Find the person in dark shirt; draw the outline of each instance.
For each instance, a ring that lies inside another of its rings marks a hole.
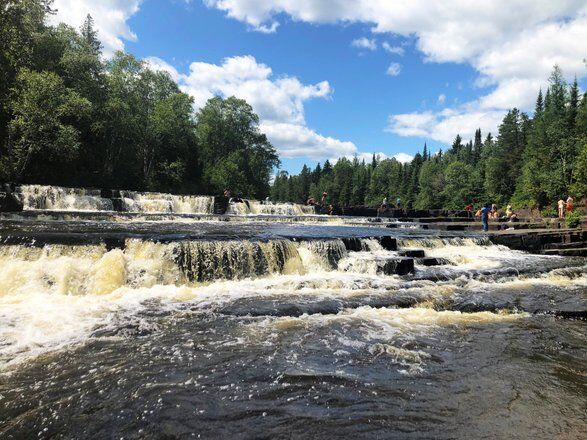
[[[490,213],[490,206],[489,204],[485,204],[481,210],[481,219],[483,226],[483,231],[487,232],[488,230],[488,220]]]

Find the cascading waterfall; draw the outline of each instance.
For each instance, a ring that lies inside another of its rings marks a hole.
[[[248,200],[245,202],[231,202],[228,207],[227,214],[240,215],[260,215],[283,216],[302,216],[315,214],[315,208],[312,206],[290,203],[261,202],[253,200]]]
[[[475,411],[483,414],[485,403],[505,407],[520,398],[519,387],[531,398],[544,390],[569,407],[568,415],[581,414],[579,386],[561,386],[561,376],[552,372],[563,371],[565,383],[575,372],[581,384],[583,367],[581,322],[547,316],[580,317],[586,303],[587,265],[571,259],[525,254],[475,238],[398,237],[362,226],[276,225],[239,218],[235,223],[197,222],[178,215],[168,240],[163,232],[174,216],[120,216],[120,220],[144,217],[154,234],[132,235],[146,226],[126,223],[127,238],[94,245],[41,244],[41,240],[14,241],[3,235],[0,246],[0,377],[10,378],[2,383],[0,401],[0,438],[100,437],[106,422],[116,413],[125,430],[110,427],[118,438],[134,433],[160,438],[164,432],[156,430],[172,417],[182,418],[181,429],[196,418],[189,431],[209,437],[201,428],[213,424],[216,434],[226,427],[231,414],[251,414],[256,411],[250,426],[271,422],[272,414],[283,420],[282,411],[303,415],[298,426],[308,424],[307,406],[322,410],[332,401],[343,402],[329,407],[329,418],[345,421],[357,416],[357,402],[367,406],[369,420],[385,421],[383,435],[406,414],[400,394],[406,392],[436,420],[426,432],[435,432],[442,417],[455,418],[443,405],[434,414],[436,402],[445,402],[445,395],[462,396],[463,390],[478,389],[479,370],[490,383],[504,384]],[[184,200],[188,207],[179,209],[169,197],[134,195],[144,210],[194,209],[193,201]],[[76,222],[84,233],[121,226],[103,214],[95,222]],[[417,262],[422,252],[441,263],[429,267]],[[180,218],[198,233],[184,238]],[[55,230],[75,227],[62,224],[70,214],[60,213],[64,220],[52,222]],[[558,362],[552,347],[565,346],[564,358]],[[504,356],[511,356],[516,369],[503,368]],[[410,426],[419,426],[427,420],[418,415]],[[326,418],[320,417],[315,426],[320,429]],[[568,306],[579,314],[564,315]],[[299,431],[300,438],[317,432]],[[541,369],[536,369],[536,356],[542,360]],[[210,416],[209,410],[228,412]],[[467,403],[478,401],[466,394]],[[62,243],[69,243],[66,230]],[[399,267],[408,260],[412,267]]]
[[[186,195],[177,195],[162,193],[142,192],[122,190],[112,192],[115,196],[111,198],[102,196],[102,191],[98,189],[74,188],[40,185],[23,185],[16,188],[15,194],[23,204],[23,210],[77,211],[90,212],[106,212],[117,211],[133,213],[158,214],[214,214],[214,197],[210,196]],[[227,214],[244,216],[249,215],[287,217],[305,216],[315,214],[315,207],[289,203],[258,202],[252,199],[245,202],[232,202],[227,205]]]
[[[16,188],[15,194],[23,204],[24,210],[89,211],[113,211],[113,206],[112,201],[106,198],[102,198],[100,190],[96,190],[80,188],[70,188],[40,185],[23,185]]]
[[[33,290],[70,295],[110,294],[120,287],[129,286],[136,288],[151,287],[156,284],[171,285],[191,284],[222,279],[238,279],[261,276],[276,273],[299,273],[304,270],[295,243],[287,240],[278,240],[266,242],[240,241],[199,241],[168,243],[158,243],[133,239],[128,239],[124,249],[107,250],[105,246],[75,246],[53,245],[41,247],[33,247],[16,245],[0,247],[0,296]]]
[[[124,206],[124,211],[130,212],[153,213],[203,214],[211,214],[213,211],[214,198],[210,196],[175,195],[162,193],[145,193],[130,191],[120,191]]]

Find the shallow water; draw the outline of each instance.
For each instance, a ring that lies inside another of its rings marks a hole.
[[[587,309],[587,268],[585,259],[538,256],[494,246],[476,237],[434,237],[431,233],[372,226],[254,222],[129,222],[11,220],[0,222],[1,236],[43,237],[50,233],[102,238],[116,233],[124,245],[50,243],[42,245],[6,244],[0,247],[0,438],[558,438],[585,438],[587,423],[586,321],[560,318]],[[400,257],[396,251],[384,250],[377,237],[396,235],[400,249],[424,249],[427,256],[439,258],[443,265],[430,267],[417,264],[414,273],[402,276],[382,274],[380,262]],[[344,237],[363,237],[359,241],[343,242]]]

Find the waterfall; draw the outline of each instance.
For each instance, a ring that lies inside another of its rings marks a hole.
[[[23,185],[16,188],[15,194],[23,204],[24,210],[82,211],[115,211],[113,199],[117,201],[118,197],[103,197],[100,189],[68,188],[55,186],[33,185]],[[213,213],[214,197],[210,196],[181,195],[128,191],[120,191],[122,203],[115,209],[127,212],[157,213],[198,214],[209,214]]]
[[[193,214],[210,214],[213,212],[214,198],[210,196],[175,195],[162,193],[155,193],[128,191],[120,191],[123,202],[124,211],[131,212],[154,213],[170,213]]]
[[[101,190],[78,188],[68,188],[52,186],[38,185],[24,185],[16,188],[15,194],[23,204],[24,210],[42,210],[85,211],[112,211],[113,207],[112,200],[101,197]]]
[[[264,203],[254,200],[247,200],[247,202],[231,202],[228,207],[227,214],[240,215],[263,215],[286,216],[299,216],[315,214],[315,207],[291,203],[278,203],[268,202]]]

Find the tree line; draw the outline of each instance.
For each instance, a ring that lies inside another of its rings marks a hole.
[[[271,190],[272,198],[276,200],[303,203],[311,196],[319,201],[323,192],[328,193],[327,202],[340,206],[379,206],[385,196],[393,204],[398,196],[404,206],[419,209],[463,209],[467,204],[494,203],[502,205],[510,203],[515,207],[552,207],[561,197],[572,195],[577,198],[587,197],[587,94],[580,95],[577,81],[567,85],[559,67],[555,66],[545,93],[539,91],[533,117],[514,108],[507,112],[500,125],[496,138],[489,132],[485,137],[478,128],[472,141],[466,142],[458,134],[448,151],[431,154],[426,145],[409,163],[401,163],[395,159],[380,159],[374,156],[371,161],[341,158],[333,164],[328,160],[312,169],[305,165],[298,175],[290,175],[284,171],[277,173]]]
[[[89,186],[186,193],[221,194],[224,188],[231,188],[249,197],[262,198],[269,194],[271,173],[280,164],[276,151],[259,128],[259,120],[249,104],[240,99],[213,97],[195,114],[192,97],[181,91],[167,72],[151,70],[147,64],[125,52],[118,52],[108,61],[102,57],[102,47],[89,15],[79,30],[63,24],[47,26],[47,17],[54,12],[51,0],[5,0],[0,7],[0,146],[0,181],[78,186]]]

